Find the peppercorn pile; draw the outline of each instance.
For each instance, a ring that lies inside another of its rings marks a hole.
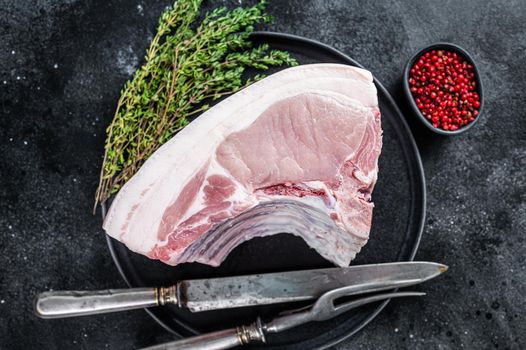
[[[480,100],[475,79],[474,67],[470,64],[458,53],[444,50],[432,50],[422,55],[411,68],[409,82],[411,91],[417,106],[424,116],[434,127],[449,131],[454,131],[474,121],[479,114]]]

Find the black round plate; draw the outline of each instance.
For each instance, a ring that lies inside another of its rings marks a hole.
[[[425,181],[419,153],[407,124],[389,93],[379,82],[375,79],[382,116],[383,138],[383,148],[379,163],[379,178],[373,193],[375,206],[370,240],[352,264],[376,263],[412,260],[416,252],[422,232],[425,214]],[[233,251],[220,267],[215,268],[195,263],[171,267],[132,252],[116,240],[108,237],[108,245],[114,260],[122,276],[131,287],[166,286],[182,279],[203,278],[280,271],[327,267],[332,266],[311,249],[299,238],[286,234],[282,234],[271,237],[257,238],[240,245]],[[386,305],[387,301],[356,309],[331,320],[310,324],[285,332],[269,336],[264,347],[274,349],[318,349],[330,346],[354,334],[374,318]],[[152,317],[172,333],[182,336],[187,336],[238,325],[252,321],[258,316],[271,317],[279,311],[298,307],[298,303],[195,313],[169,306],[159,307],[147,310]],[[289,50],[302,64],[328,62],[346,64],[362,67],[357,62],[335,49],[315,41],[295,36],[277,33],[257,32],[251,38],[255,44],[268,43],[271,48]],[[263,347],[255,345],[251,348]]]

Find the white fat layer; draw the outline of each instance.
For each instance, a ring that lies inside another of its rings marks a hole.
[[[112,205],[103,226],[108,234],[126,243],[129,248],[140,253],[148,253],[158,242],[157,232],[164,210],[177,199],[181,191],[191,178],[204,166],[219,144],[228,134],[247,128],[270,106],[280,100],[299,94],[312,92],[338,98],[345,97],[348,104],[351,97],[357,105],[369,108],[377,106],[377,96],[370,72],[350,66],[334,64],[313,64],[286,69],[256,83],[228,98],[204,113],[155,152],[141,168],[119,192]],[[214,172],[220,171],[215,163],[210,165]],[[242,201],[242,193],[236,193],[235,197]],[[142,192],[148,185],[152,188],[146,193]]]

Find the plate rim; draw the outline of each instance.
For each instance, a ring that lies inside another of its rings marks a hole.
[[[415,159],[415,163],[419,173],[423,176],[416,176],[420,178],[419,185],[422,193],[420,195],[422,203],[421,216],[418,227],[416,239],[407,261],[413,261],[419,247],[425,224],[427,208],[427,195],[425,174],[419,150],[413,135],[400,109],[389,91],[376,78],[373,73],[373,80],[376,87],[382,91],[400,119],[400,126],[409,136],[406,140],[414,151]],[[299,43],[319,48],[350,63],[355,66],[361,68],[366,69],[363,65],[339,50],[322,42],[293,34],[268,31],[255,31],[250,34],[250,38],[258,39],[264,42],[265,38],[295,41]],[[366,318],[348,333],[340,336],[318,348],[320,350],[329,348],[351,337],[360,331],[373,320],[374,320],[390,301],[390,298],[379,304]],[[128,286],[133,287],[117,256],[111,237],[105,233],[106,242],[112,259],[120,275]],[[170,333],[182,338],[183,336],[174,330],[158,317],[149,309],[145,307],[144,311],[166,330]],[[102,219],[106,214],[106,205],[104,202],[101,206]]]

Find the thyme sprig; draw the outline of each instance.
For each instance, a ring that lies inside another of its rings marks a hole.
[[[269,22],[270,18],[264,12],[265,2],[246,8],[240,7],[230,11],[225,8],[219,8],[207,13],[201,23],[195,24],[202,0],[179,0],[161,15],[156,34],[147,51],[144,64],[136,72],[133,78],[127,82],[121,92],[114,118],[107,130],[104,159],[101,171],[95,206],[105,201],[122,187],[138,170],[148,157],[177,132],[189,123],[189,117],[209,109],[207,102],[235,92],[263,76],[258,75],[252,79],[244,79],[243,74],[248,67],[265,70],[272,66],[298,64],[287,52],[269,49],[268,45],[253,47],[248,38],[255,24]]]

